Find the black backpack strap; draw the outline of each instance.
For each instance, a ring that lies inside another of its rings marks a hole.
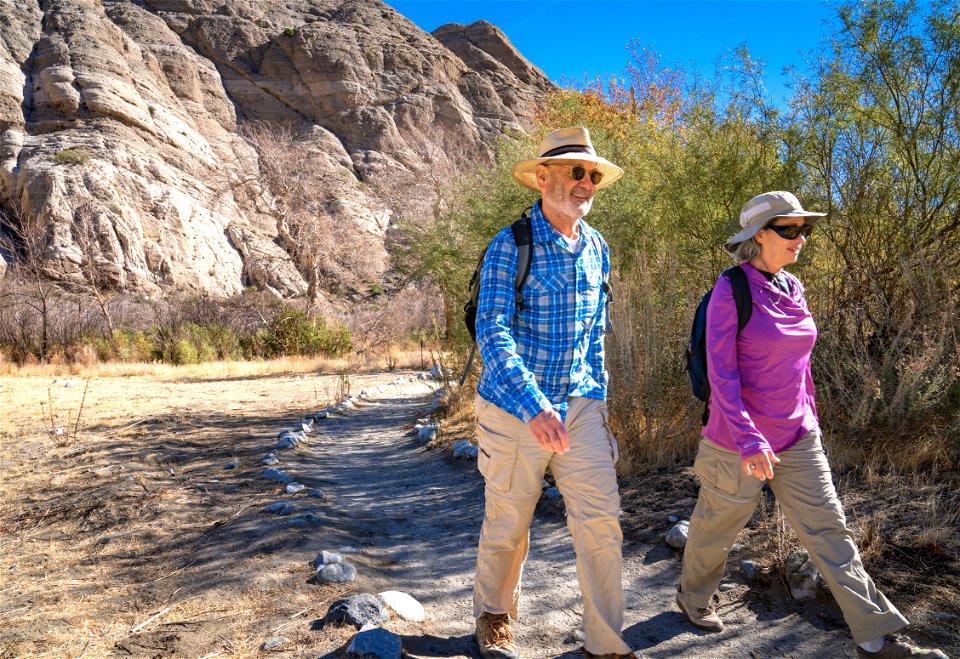
[[[734,299],[736,304],[738,317],[738,333],[743,330],[751,318],[752,312],[752,296],[746,274],[742,268],[738,265],[727,269],[722,274],[728,278],[731,284]]]
[[[523,311],[525,307],[522,291],[530,271],[531,262],[533,237],[532,222],[529,216],[530,207],[523,212],[523,214],[511,225],[514,241],[517,247],[518,261],[515,284],[516,303],[518,311]]]

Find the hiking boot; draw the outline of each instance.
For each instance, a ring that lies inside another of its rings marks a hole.
[[[947,655],[938,649],[916,647],[906,637],[898,635],[888,635],[881,650],[874,653],[868,652],[858,645],[857,650],[858,657],[862,659],[900,659],[904,658],[927,659],[948,659]]]
[[[677,604],[681,611],[690,623],[696,627],[703,630],[713,632],[719,632],[723,630],[723,623],[712,604],[708,604],[705,608],[688,607],[682,600],[679,592],[676,598]]]
[[[485,659],[519,659],[519,654],[513,638],[509,614],[493,614],[484,612],[476,621],[475,639],[480,651],[481,656]]]

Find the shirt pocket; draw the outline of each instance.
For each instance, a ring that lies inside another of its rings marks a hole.
[[[546,295],[565,292],[569,282],[565,274],[557,271],[543,271],[530,274],[527,281],[527,286],[533,295]]]

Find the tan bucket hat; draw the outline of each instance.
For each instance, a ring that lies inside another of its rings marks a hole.
[[[596,154],[587,129],[582,127],[572,127],[551,131],[542,140],[539,147],[539,157],[520,161],[513,166],[512,174],[516,181],[525,187],[534,190],[539,190],[536,181],[536,166],[547,162],[561,160],[578,160],[596,163],[598,170],[603,174],[603,178],[596,188],[603,188],[617,181],[624,173],[621,168]]]
[[[784,191],[773,191],[758,195],[748,201],[741,210],[739,224],[744,229],[726,241],[726,248],[731,251],[735,249],[736,245],[752,237],[769,222],[776,217],[804,217],[807,224],[812,224],[827,213],[806,211],[802,207],[796,196],[790,192]]]

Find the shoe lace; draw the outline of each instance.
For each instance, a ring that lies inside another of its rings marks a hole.
[[[491,619],[486,628],[485,639],[489,645],[496,647],[502,647],[513,643],[513,637],[509,622],[506,618]]]

